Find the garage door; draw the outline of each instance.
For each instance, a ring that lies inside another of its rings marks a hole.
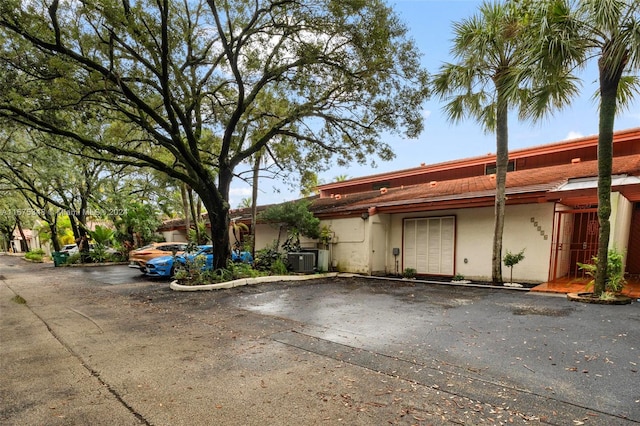
[[[404,219],[403,268],[414,268],[419,274],[454,275],[454,241],[455,217],[438,217],[432,218]]]

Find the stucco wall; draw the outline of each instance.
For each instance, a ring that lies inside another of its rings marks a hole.
[[[255,236],[256,234],[255,249],[259,250],[269,246],[278,238],[278,229],[275,228],[268,224],[263,224],[259,223],[256,225],[256,229]]]
[[[163,237],[166,242],[188,242],[188,239],[184,231],[174,230],[172,231],[163,231],[162,233]]]
[[[611,231],[609,245],[609,249],[614,248],[625,254],[625,260],[628,246],[633,209],[633,203],[632,203],[620,193],[615,192],[611,194],[611,202],[612,210],[610,219],[611,227]]]
[[[400,271],[402,271],[403,219],[411,217],[429,217],[456,216],[455,272],[472,279],[491,280],[491,267],[494,212],[493,207],[479,208],[392,215],[390,222],[390,232],[387,258],[388,272],[395,273],[394,260],[392,253],[392,247],[400,248]],[[507,206],[506,210],[503,240],[503,256],[507,250],[516,253],[525,248],[525,259],[514,267],[514,281],[546,281],[548,276],[553,224],[553,202],[542,204]],[[509,280],[509,269],[503,265],[503,279]]]
[[[370,244],[367,227],[370,226],[369,219],[365,220],[359,217],[341,219],[323,220],[320,226],[327,225],[333,231],[335,236],[332,240],[331,245],[331,260],[335,264],[338,271],[344,272],[361,273],[368,274],[370,266],[369,248]]]

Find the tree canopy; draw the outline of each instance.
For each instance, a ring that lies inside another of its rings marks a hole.
[[[390,8],[379,0],[246,1],[242,0],[172,2],[168,0],[151,1],[47,2],[38,3],[6,0],[0,6],[0,115],[37,131],[62,136],[78,145],[67,150],[89,149],[85,156],[129,165],[151,167],[189,185],[200,197],[211,221],[217,267],[224,265],[229,254],[229,188],[237,166],[262,149],[271,150],[273,158],[281,158],[276,149],[295,146],[297,166],[314,168],[331,163],[366,162],[375,156],[390,160],[392,152],[379,136],[384,132],[399,132],[412,137],[422,130],[421,104],[428,95],[426,71],[421,68],[418,53],[404,26]],[[101,122],[99,130],[85,123]]]

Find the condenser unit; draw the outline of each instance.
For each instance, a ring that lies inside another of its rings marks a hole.
[[[291,252],[293,253],[288,253],[288,257],[287,257],[289,265],[291,265],[293,272],[300,273],[307,273],[314,272],[315,260],[315,253],[307,252]]]

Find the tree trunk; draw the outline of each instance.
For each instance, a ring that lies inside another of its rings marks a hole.
[[[617,72],[611,71],[612,65],[603,55],[599,60],[600,100],[598,148],[598,214],[599,226],[598,247],[594,293],[597,296],[601,295],[606,289],[608,262],[608,249],[610,236],[611,192],[611,182],[613,151],[613,131],[616,111],[617,91],[623,67],[619,66]]]
[[[499,99],[498,103],[496,120],[496,143],[497,147],[496,164],[496,190],[494,210],[494,228],[492,262],[492,281],[494,285],[502,285],[503,281],[502,274],[502,246],[506,197],[506,178],[508,163],[508,108]]]
[[[193,196],[193,192],[192,188],[188,188],[187,192],[188,196],[190,209],[192,220],[194,224],[195,234],[196,237],[194,242],[197,244],[200,244],[200,236],[199,219],[196,213],[194,201]],[[187,232],[189,231],[187,228]]]
[[[191,224],[190,217],[189,201],[188,201],[186,184],[181,182],[180,187],[182,202],[183,211],[185,219],[185,228],[188,238],[188,233]]]
[[[21,251],[24,252],[28,252],[29,250],[26,237],[24,233],[20,219],[18,215],[15,215],[15,219],[17,228],[18,228],[21,239],[20,246],[21,244]]]
[[[45,209],[45,219],[49,227],[51,235],[51,241],[53,245],[54,252],[59,252],[61,249],[61,245],[58,239],[57,230],[57,214],[51,215],[49,209]]]
[[[253,171],[252,192],[251,217],[251,226],[250,230],[251,246],[251,254],[255,259],[255,240],[257,220],[257,201],[258,191],[259,171],[259,167],[262,157],[261,152],[257,152],[255,158]]]
[[[200,197],[205,208],[208,214],[211,226],[211,232],[213,248],[213,270],[227,267],[227,261],[231,255],[229,229],[230,222],[229,215],[229,207],[228,197],[232,176],[231,170],[220,168],[218,176],[218,180],[217,191],[211,188],[217,188],[211,177],[204,178],[202,183],[196,191]]]

